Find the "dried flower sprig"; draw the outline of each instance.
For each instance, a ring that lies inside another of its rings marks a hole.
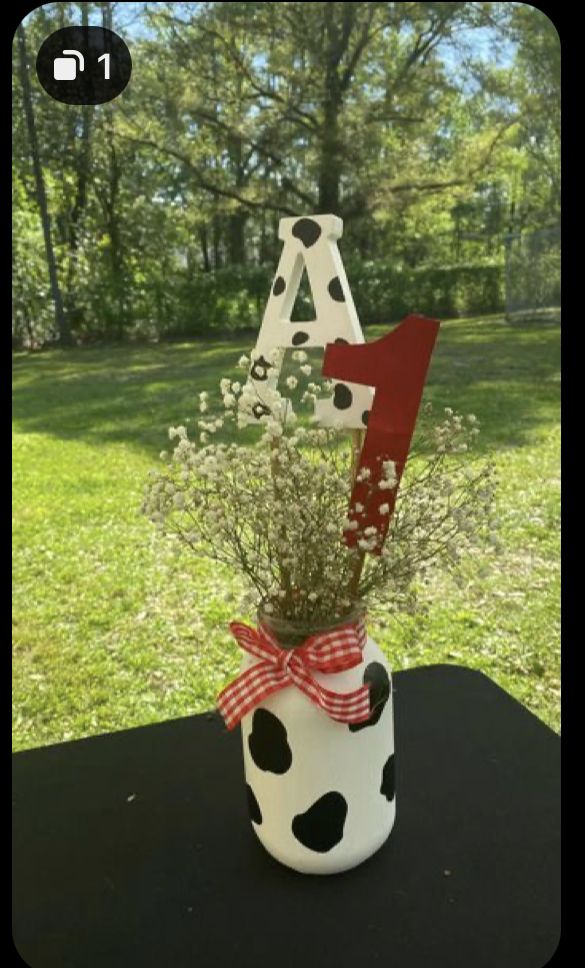
[[[151,473],[142,508],[162,532],[173,535],[195,552],[236,568],[245,578],[252,595],[250,602],[281,618],[311,622],[329,621],[349,613],[357,603],[383,599],[394,612],[412,600],[413,583],[439,564],[452,568],[480,542],[494,541],[494,468],[489,462],[474,467],[467,455],[480,429],[473,414],[466,418],[447,408],[440,423],[427,425],[432,411],[427,404],[402,480],[388,534],[380,555],[369,554],[377,545],[376,529],[367,527],[356,548],[347,548],[343,532],[358,526],[354,516],[367,513],[366,505],[356,505],[349,521],[348,508],[356,462],[350,438],[340,427],[320,428],[305,427],[290,403],[273,385],[225,379],[219,383],[224,412],[212,416],[207,392],[200,393],[199,441],[190,440],[185,427],[170,427],[169,437],[176,442],[163,470]],[[310,380],[312,369],[304,350],[291,354],[297,370],[285,379],[286,388],[297,393],[301,408],[332,392],[330,382]],[[237,429],[247,425],[251,413],[262,428],[260,440],[252,446],[217,440],[230,421]],[[392,461],[386,461],[378,487],[391,495],[396,487],[396,469]],[[258,364],[255,358],[241,357],[240,366],[247,369]]]

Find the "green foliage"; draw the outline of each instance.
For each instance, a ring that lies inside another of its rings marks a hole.
[[[134,336],[192,337],[258,329],[273,278],[273,270],[266,266],[233,266],[187,280],[181,277],[141,286],[134,304],[134,326],[131,332]],[[410,311],[447,318],[474,313],[498,312],[503,309],[503,271],[501,266],[456,266],[444,268],[396,269],[389,265],[353,259],[346,265],[354,299],[363,324],[397,321]],[[294,319],[311,320],[313,312],[309,294],[303,299],[301,293]]]
[[[355,302],[363,322],[367,324],[384,321],[397,321],[409,312],[416,312],[441,318],[502,311],[503,305],[503,274],[501,266],[471,266],[425,267],[418,269],[397,268],[390,265],[354,262],[348,265],[348,274]]]
[[[279,217],[332,210],[344,219],[343,256],[353,268],[363,320],[378,321],[416,310],[444,316],[500,308],[504,235],[559,222],[559,42],[551,21],[528,4],[304,3],[281,3],[154,3],[127,14],[124,4],[47,3],[26,18],[30,85],[53,233],[59,283],[68,320],[77,341],[162,335],[189,335],[257,325],[280,250]],[[130,42],[134,67],[131,83],[116,101],[93,107],[60,104],[46,95],[34,74],[34,54],[47,34],[68,23],[80,23],[84,15],[90,23],[118,29]],[[48,286],[43,279],[44,256],[17,59],[13,85],[15,196],[15,342],[28,344],[53,338]],[[505,42],[511,55],[498,62],[497,51]]]
[[[13,322],[13,341],[17,346],[25,344],[35,347],[52,335],[54,316],[50,297],[43,238],[39,219],[34,200],[29,194],[17,171],[13,171],[12,192],[12,225],[13,237],[12,260]]]
[[[506,312],[510,315],[517,312],[556,308],[557,313],[560,312],[561,297],[560,258],[560,229],[556,228],[513,237],[508,240],[506,267]]]

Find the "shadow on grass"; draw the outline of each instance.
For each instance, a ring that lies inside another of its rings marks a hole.
[[[254,339],[248,334],[240,340],[63,350],[14,355],[14,420],[20,432],[51,435],[63,439],[83,439],[89,442],[123,443],[154,455],[168,444],[167,426],[198,418],[198,393],[204,389],[214,396],[222,376],[243,379],[235,365],[241,354],[250,350]],[[500,316],[447,322],[442,325],[427,382],[426,396],[438,409],[448,405],[465,413],[475,412],[482,425],[481,450],[525,444],[533,431],[555,425],[559,415],[560,328],[556,326],[509,324]],[[369,342],[388,332],[385,326],[368,327],[366,337]]]

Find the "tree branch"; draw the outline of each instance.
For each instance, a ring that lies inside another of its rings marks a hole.
[[[127,141],[134,144],[150,147],[161,153],[175,158],[185,165],[193,175],[199,187],[216,197],[224,197],[236,201],[252,210],[270,210],[292,216],[299,214],[284,204],[272,202],[268,200],[261,202],[248,198],[229,188],[220,186],[204,178],[199,168],[193,164],[190,158],[181,152],[164,145],[160,145],[149,139],[136,137],[129,135],[120,135]]]
[[[414,190],[419,191],[436,191],[455,186],[467,184],[481,171],[487,166],[489,162],[497,144],[509,128],[519,121],[515,118],[508,120],[497,133],[485,152],[483,158],[474,167],[470,169],[466,176],[444,181],[424,182],[420,182],[413,181],[392,186],[388,186],[388,191],[395,193],[410,191]]]

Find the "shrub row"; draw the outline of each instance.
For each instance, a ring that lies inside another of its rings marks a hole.
[[[122,301],[107,284],[90,286],[78,303],[78,315],[72,322],[75,337],[81,341],[96,339],[156,337],[167,338],[214,336],[258,328],[273,279],[273,268],[266,266],[240,266],[200,274],[191,279],[178,274],[174,277],[126,285]],[[504,272],[501,266],[460,266],[408,269],[380,262],[370,262],[347,259],[346,269],[356,308],[363,325],[397,321],[411,311],[442,318],[504,311]],[[315,316],[306,289],[301,287],[293,318],[309,320]],[[13,334],[17,344],[26,341],[26,329],[20,323]],[[47,304],[46,326],[50,325],[52,314]],[[38,334],[40,341],[51,338],[48,332]],[[31,305],[29,311],[36,319],[38,329],[38,314]]]
[[[397,321],[411,311],[445,318],[502,311],[504,303],[503,284],[503,268],[499,266],[459,266],[444,268],[427,268],[401,271],[380,263],[368,262],[348,262],[346,266],[348,278],[357,310],[363,325]],[[137,320],[148,320],[161,336],[194,336],[255,328],[259,326],[273,278],[273,271],[267,267],[241,268],[226,269],[200,276],[192,282],[179,281],[173,286],[149,287],[145,289],[141,301],[141,310],[135,305]],[[298,319],[311,319],[314,315],[311,299],[301,290],[294,315]]]

